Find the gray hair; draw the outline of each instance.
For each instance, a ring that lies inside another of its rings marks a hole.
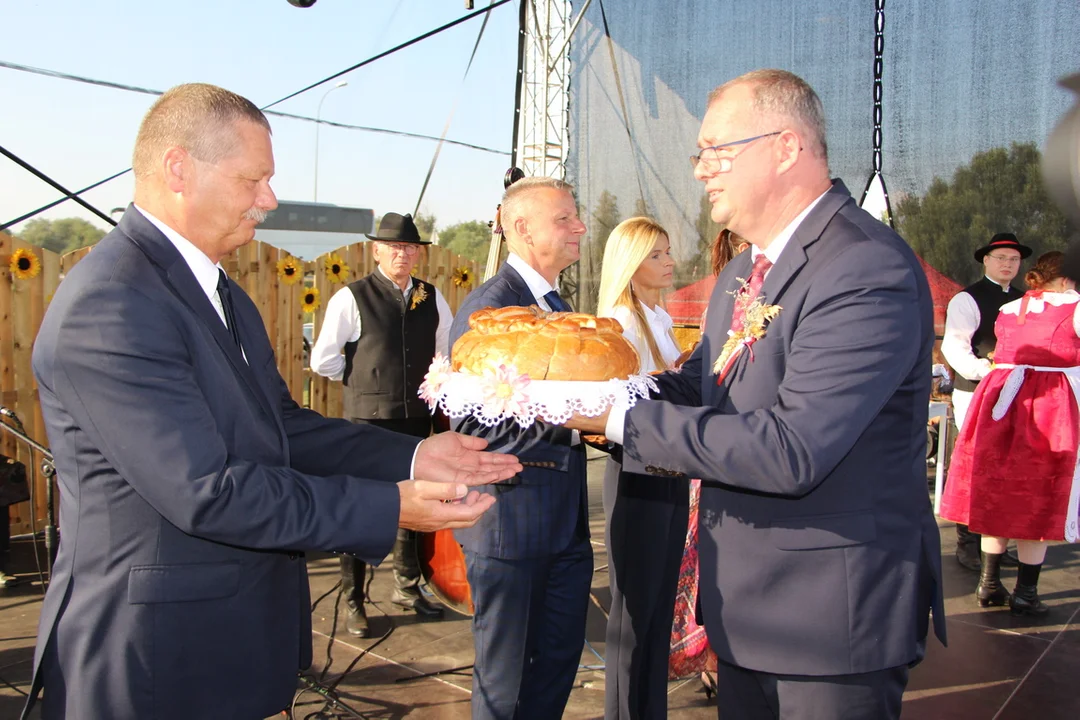
[[[270,125],[265,115],[250,101],[237,94],[210,84],[192,83],[177,86],[164,93],[150,108],[142,121],[136,140],[132,165],[137,178],[151,175],[164,152],[170,147],[180,146],[199,161],[215,163],[226,157],[235,149],[237,143],[236,122],[243,120],[253,122],[270,131]]]
[[[740,85],[749,85],[753,93],[753,109],[759,117],[770,116],[790,121],[806,134],[808,149],[814,154],[827,161],[826,125],[823,106],[819,97],[806,81],[791,72],[775,69],[762,69],[749,72],[725,83],[712,91],[707,99],[710,106],[717,101],[727,90]]]
[[[522,179],[509,186],[506,190],[501,201],[500,218],[504,230],[512,226],[515,219],[523,215],[525,202],[530,197],[537,191],[543,189],[551,189],[560,190],[573,194],[574,187],[567,182],[554,178],[541,176]]]

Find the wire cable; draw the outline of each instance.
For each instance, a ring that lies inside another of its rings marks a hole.
[[[477,37],[463,76],[461,86],[456,96],[448,116],[428,170],[423,182],[421,190],[413,213],[414,217],[419,217],[419,212],[422,201],[441,151],[444,142],[449,130],[471,68],[475,59],[478,48],[487,26],[491,10],[494,6],[494,0],[491,1]]]
[[[319,81],[294,92],[261,108],[265,112],[270,108],[302,94],[339,77],[390,55],[469,20],[479,15],[488,13],[492,10],[512,0],[493,0],[489,7],[468,14],[351,66]],[[1,231],[16,223],[34,216],[69,199],[74,200],[112,225],[116,225],[115,221],[77,196],[86,190],[72,193],[29,166],[8,153],[3,153],[33,174],[65,194],[67,197],[22,216],[16,220],[0,225]],[[155,92],[147,89],[93,80],[93,84],[139,92]],[[96,187],[106,182],[129,172],[130,168],[98,182],[89,187]],[[43,74],[70,79],[77,78],[53,71],[43,71]],[[24,69],[25,66],[14,67],[13,63],[4,62],[1,66],[13,69]],[[483,149],[493,152],[500,152],[478,146],[474,149]],[[408,135],[402,132],[389,131],[397,134]],[[302,115],[294,117],[305,119]]]

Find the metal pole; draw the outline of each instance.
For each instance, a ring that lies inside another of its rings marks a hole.
[[[316,116],[315,141],[314,174],[314,202],[318,201],[318,173],[319,151],[319,132],[321,124],[321,110],[323,103],[328,95],[335,90],[339,89],[348,85],[348,81],[340,81],[324,93],[318,105]]]

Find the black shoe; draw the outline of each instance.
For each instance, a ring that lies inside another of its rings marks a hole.
[[[441,618],[444,614],[444,608],[433,604],[429,601],[422,594],[412,595],[404,593],[399,590],[395,590],[391,600],[392,604],[406,609],[410,609],[414,611],[419,615],[428,618]]]
[[[1044,603],[1039,599],[1036,587],[1027,587],[1018,585],[1015,589],[1009,603],[1012,615],[1024,615],[1039,616],[1047,614],[1050,610],[1049,606]]]
[[[959,564],[966,569],[972,571],[977,572],[981,569],[981,564],[978,545],[958,545],[956,549],[956,558]]]
[[[358,606],[357,608],[351,609],[346,619],[346,629],[348,633],[356,637],[363,638],[370,638],[370,630],[366,614],[362,606]]]
[[[1010,596],[1000,582],[1000,562],[1002,555],[981,552],[981,574],[979,583],[976,590],[976,596],[980,607],[997,606],[1003,606],[1010,602]]]
[[[1050,608],[1038,598],[1037,587],[1042,564],[1033,565],[1020,563],[1017,577],[1017,582],[1010,603],[1012,614],[1017,615],[1027,615],[1038,616],[1047,614]]]
[[[1018,557],[1015,550],[1007,550],[1002,557],[1001,564],[1002,567],[1018,567],[1019,563]]]

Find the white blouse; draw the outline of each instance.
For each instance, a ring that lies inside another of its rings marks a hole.
[[[640,332],[638,321],[631,309],[624,306],[618,306],[612,310],[611,315],[622,325],[626,339],[634,346],[641,359],[641,374],[668,369],[680,355],[680,351],[676,345],[672,335],[673,320],[663,307],[657,306],[655,310],[641,303],[644,314],[662,357],[668,367],[660,368],[656,367],[646,339]]]
[[[1076,307],[1073,314],[1073,330],[1080,337],[1080,295],[1074,290],[1068,290],[1063,292],[1046,292],[1038,297],[1032,297],[1029,301],[1027,313],[1041,313],[1045,308],[1047,304],[1057,306],[1076,303]],[[1023,297],[1003,305],[1000,310],[1001,313],[1011,315],[1019,315]]]

